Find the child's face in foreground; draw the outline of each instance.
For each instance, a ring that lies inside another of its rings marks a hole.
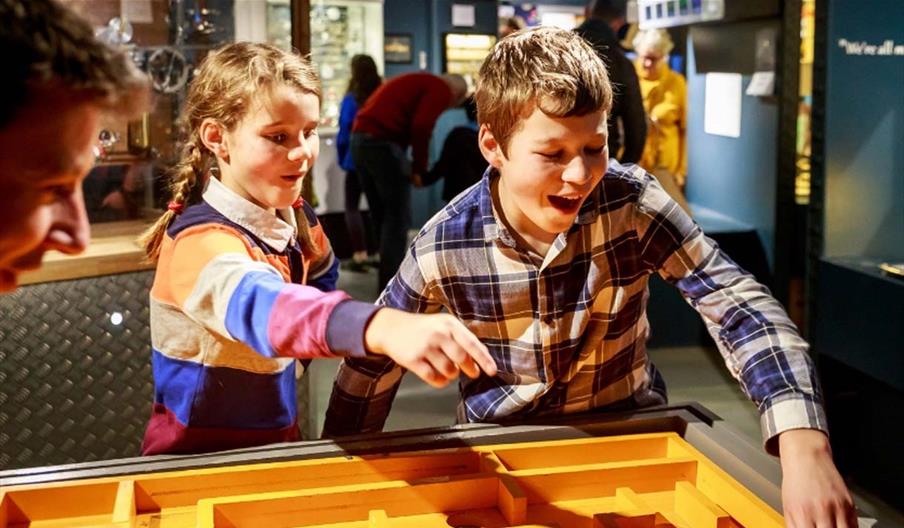
[[[319,118],[319,102],[317,96],[285,85],[279,85],[269,90],[268,96],[255,97],[246,116],[231,130],[224,133],[223,144],[226,153],[217,153],[222,183],[238,194],[261,207],[271,211],[291,206],[301,193],[303,178],[313,166],[319,151],[319,140],[316,129]]]
[[[607,129],[607,112],[599,111],[581,116],[565,117],[551,117],[535,108],[510,137],[507,154],[503,154],[487,125],[482,125],[480,132],[481,149],[488,160],[501,174],[498,189],[499,201],[507,223],[534,248],[546,246],[572,225],[582,204],[603,176],[608,164]]]

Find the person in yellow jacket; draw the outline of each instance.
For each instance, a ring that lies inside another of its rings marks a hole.
[[[684,188],[687,173],[686,154],[686,107],[687,91],[685,77],[669,68],[667,58],[673,47],[673,43],[668,33],[662,29],[640,30],[632,41],[638,57],[635,63],[648,122],[648,133],[640,165],[655,174],[661,180],[670,176],[680,188]]]

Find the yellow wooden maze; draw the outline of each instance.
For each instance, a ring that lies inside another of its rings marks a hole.
[[[120,477],[0,488],[0,527],[119,527],[152,528],[215,527],[423,528],[444,527],[475,528],[527,527],[645,528],[664,527],[713,528],[743,527],[758,528],[783,527],[780,515],[673,432],[422,451],[359,457],[355,456],[131,475]]]

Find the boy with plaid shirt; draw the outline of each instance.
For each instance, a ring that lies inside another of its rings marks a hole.
[[[481,67],[477,91],[480,149],[490,165],[481,182],[462,193],[426,224],[415,239],[402,266],[379,299],[380,304],[417,312],[450,311],[486,344],[498,367],[497,375],[460,380],[459,422],[474,422],[649,406],[666,402],[665,384],[646,354],[648,277],[655,272],[677,287],[701,315],[732,373],[760,410],[766,450],[782,456],[784,506],[789,526],[857,526],[851,498],[832,461],[818,383],[804,342],[778,302],[747,273],[739,269],[643,169],[610,161],[607,144],[607,114],[613,95],[603,63],[581,38],[567,31],[543,28],[515,34],[499,42]],[[340,369],[328,409],[324,434],[329,436],[381,430],[404,371],[386,358],[347,358]],[[447,363],[440,369],[448,374],[472,366]]]

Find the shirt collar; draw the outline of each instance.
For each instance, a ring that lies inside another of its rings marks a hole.
[[[271,214],[267,211],[235,193],[216,178],[211,176],[208,180],[207,186],[203,194],[203,199],[213,208],[231,221],[246,229],[276,251],[283,252],[296,235],[295,216],[291,209],[278,210],[276,215]]]
[[[495,209],[492,197],[492,181],[500,175],[495,168],[489,167],[485,172],[480,184],[480,190],[478,196],[478,209],[483,222],[484,239],[489,242],[497,240],[510,247],[516,247],[515,239],[503,223],[499,220],[499,215]],[[599,215],[600,193],[601,182],[594,188],[582,206],[575,219],[574,224],[583,225],[595,222]]]
[[[499,240],[505,245],[513,248],[517,245],[514,238],[497,216],[493,202],[492,193],[492,184],[494,179],[499,177],[499,173],[494,167],[490,166],[486,170],[480,183],[480,188],[478,196],[478,208],[482,221],[485,241],[492,242]]]

